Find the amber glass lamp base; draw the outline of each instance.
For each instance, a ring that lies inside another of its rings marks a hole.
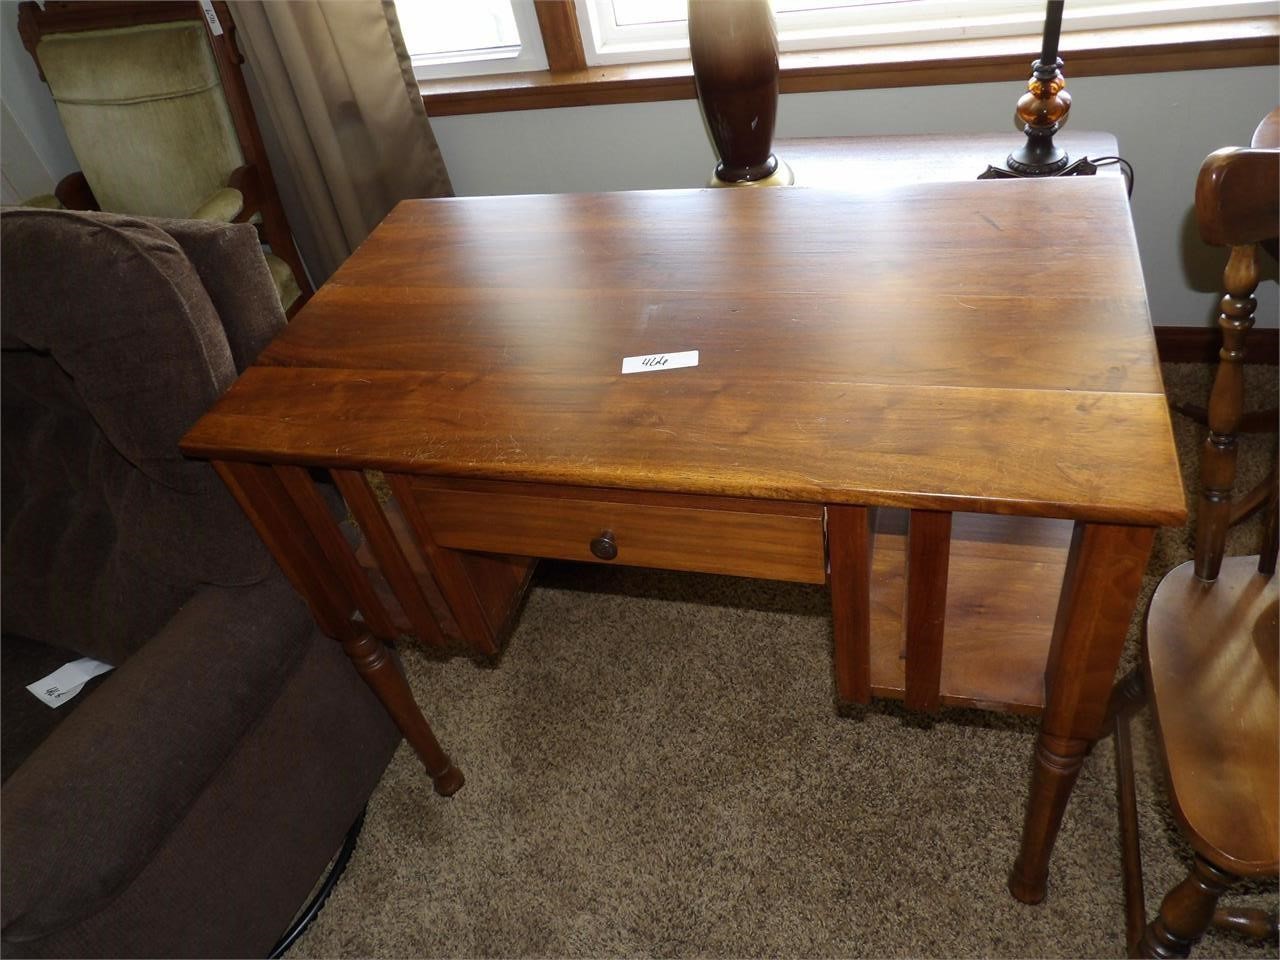
[[[1027,89],[1017,104],[1016,117],[1027,139],[1024,146],[1008,155],[1005,168],[990,166],[977,179],[1021,178],[1026,177],[1088,175],[1096,172],[1096,166],[1084,157],[1072,163],[1066,151],[1055,145],[1053,138],[1067,122],[1071,101],[1062,72],[1062,60],[1055,56],[1051,59],[1037,60],[1032,65],[1032,73]]]

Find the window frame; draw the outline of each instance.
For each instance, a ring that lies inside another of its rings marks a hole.
[[[781,53],[859,48],[902,43],[954,42],[960,39],[1016,36],[1041,32],[1045,15],[1043,6],[1022,0],[985,0],[981,6],[959,0],[865,0],[863,22],[856,27],[849,24],[847,12],[830,6],[778,12],[775,17]],[[1219,20],[1250,17],[1276,9],[1272,0],[1075,0],[1065,8],[1063,34],[1122,27],[1154,26],[1211,19]],[[585,62],[593,66],[629,64],[687,58],[689,54],[686,19],[610,28],[605,21],[613,0],[579,0],[575,4],[581,35],[592,40],[584,48]],[[900,9],[904,1],[914,5],[910,12]]]
[[[534,0],[549,66],[545,71],[444,79],[419,83],[428,114],[434,117],[566,107],[692,99],[695,95],[689,59],[590,67],[586,64],[576,0]],[[1034,33],[1016,37],[888,45],[783,54],[780,58],[780,86],[783,93],[899,87],[998,81],[1024,81],[1040,47],[1040,25]],[[1072,77],[1280,65],[1280,18],[1275,15],[1063,34],[1062,51],[1069,83]]]
[[[477,50],[457,51],[453,54],[415,55],[410,52],[410,61],[416,78],[420,83],[464,77],[503,75],[515,72],[529,72],[549,69],[549,61],[545,49],[541,24],[530,3],[513,0],[511,7],[520,42],[519,47],[496,47]],[[488,51],[496,52],[461,60],[457,55],[467,53],[484,54]]]

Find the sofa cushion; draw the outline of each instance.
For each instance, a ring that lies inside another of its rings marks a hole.
[[[19,209],[0,212],[0,320],[3,332],[3,405],[3,629],[118,664],[158,629],[200,584],[253,584],[274,568],[269,556],[209,464],[184,459],[176,445],[181,436],[234,380],[236,371],[227,335],[196,270],[175,240],[154,224],[118,215]],[[229,229],[224,245],[252,248],[257,267],[265,272],[252,226]]]
[[[77,658],[76,653],[11,634],[4,634],[0,646],[0,703],[3,707],[0,717],[0,783],[6,781],[32,754],[59,724],[73,714],[106,679],[109,674],[100,674],[85,683],[78,694],[62,701],[55,710],[27,691],[26,686],[43,678]]]
[[[312,640],[314,627],[306,607],[279,573],[248,588],[205,587],[190,599],[157,636],[118,670],[13,774],[3,787],[0,904],[4,941],[16,942],[45,936],[92,915],[108,904],[146,865],[260,717],[270,710],[292,669]]]

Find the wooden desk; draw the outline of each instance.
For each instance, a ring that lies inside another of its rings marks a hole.
[[[922,711],[953,703],[1042,713],[1022,846],[1010,883],[1020,900],[1043,897],[1050,852],[1083,756],[1101,731],[1116,664],[1157,525],[1183,523],[1185,506],[1125,192],[1119,177],[926,184],[862,196],[809,190],[701,190],[402,202],[182,443],[187,454],[212,458],[328,632],[341,640],[422,756],[442,793],[460,784],[380,643],[407,626],[429,643],[457,635],[479,653],[496,653],[536,555],[639,564],[831,584],[837,696],[851,702],[891,695]],[[362,568],[324,509],[306,468],[329,470],[363,529],[374,571]],[[698,349],[697,367],[620,375],[623,357]],[[395,498],[381,505],[363,470],[384,470]]]

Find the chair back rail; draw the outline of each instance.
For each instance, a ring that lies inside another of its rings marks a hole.
[[[1207,413],[1209,433],[1204,444],[1201,467],[1201,491],[1195,543],[1195,571],[1200,580],[1216,580],[1225,550],[1226,533],[1232,517],[1232,489],[1236,475],[1237,441],[1244,405],[1243,363],[1248,332],[1254,326],[1257,303],[1253,295],[1259,280],[1259,245],[1276,237],[1280,212],[1280,149],[1226,148],[1210,154],[1203,163],[1196,185],[1195,206],[1198,225],[1205,242],[1230,247],[1218,322],[1224,337]]]

